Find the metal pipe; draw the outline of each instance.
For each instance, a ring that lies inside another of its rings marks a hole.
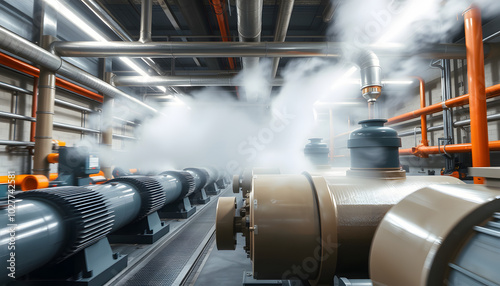
[[[408,130],[403,132],[398,132],[398,137],[403,137],[422,133],[419,131]],[[470,125],[470,119],[464,119],[466,120],[462,120],[454,122],[453,126],[456,127],[461,127],[465,126]],[[500,120],[500,114],[493,114],[487,116],[487,120],[488,122],[492,121],[496,121]],[[444,129],[444,125],[437,125],[439,126],[434,126],[427,128],[427,132],[431,132]]]
[[[437,103],[423,108],[390,118],[386,124],[386,125],[398,123],[406,121],[412,119],[420,117],[422,115],[427,115],[439,112],[445,108],[449,108],[461,106],[469,104],[469,93],[461,96],[453,98],[444,102]],[[486,88],[486,99],[496,97],[500,95],[500,84]]]
[[[34,142],[16,141],[4,140],[0,140],[0,145],[15,146],[34,146],[35,143]]]
[[[78,126],[70,125],[65,123],[53,122],[53,127],[56,127],[71,130],[79,131],[87,133],[100,133],[100,131],[95,129],[87,128]],[[22,115],[5,112],[0,111],[0,117],[9,118],[11,119],[22,120],[33,122],[37,122],[37,118]]]
[[[39,79],[38,77],[34,77],[33,86],[32,98],[31,115],[33,118],[36,117],[38,98],[38,89]],[[35,142],[36,128],[36,122],[32,121],[30,125],[30,142]]]
[[[471,123],[471,132],[472,154],[473,167],[490,167],[490,156],[488,148],[488,130],[486,117],[487,113],[485,85],[484,55],[483,46],[483,41],[481,15],[479,8],[472,6],[464,12],[465,36],[467,51],[467,68],[469,92],[470,96],[469,101],[469,107]],[[483,184],[485,179],[481,177],[474,177],[474,184]]]
[[[334,14],[336,9],[336,5],[338,5],[338,3],[335,5],[333,5],[332,1],[328,1],[328,3],[325,8],[322,14],[322,16],[323,22],[328,23],[332,20]]]
[[[33,86],[34,90],[33,92],[26,89],[15,86],[4,82],[0,82],[0,88],[3,88],[22,93],[26,94],[30,94],[34,95],[35,93],[38,94],[38,79],[39,78],[35,77]],[[78,110],[83,111],[90,112],[88,113],[94,112],[94,110],[89,108],[83,107],[79,105],[64,101],[59,99],[55,99],[55,104],[58,105]],[[37,115],[32,113],[32,117],[34,117]],[[34,96],[35,99],[38,96]],[[36,100],[34,103],[36,104]],[[35,109],[36,111],[36,106]]]
[[[113,117],[112,119],[114,120],[123,122],[130,125],[140,125],[136,123],[137,122],[132,121],[117,117]]]
[[[260,42],[260,39],[262,27],[262,16],[263,0],[256,0],[252,1],[244,0],[236,0],[238,26],[239,42]],[[259,62],[259,57],[243,57],[242,62],[243,68],[252,68],[257,66]]]
[[[53,125],[55,127],[71,130],[78,131],[86,133],[100,133],[100,131],[95,129],[88,128],[77,126],[67,124],[63,123],[54,122]]]
[[[146,86],[153,85],[176,86],[237,86],[242,84],[231,75],[215,75],[211,76],[154,76],[146,78],[142,76],[115,76],[112,81],[115,86]],[[279,78],[280,79],[274,79],[270,84],[274,86],[278,86],[283,84],[283,79]]]
[[[112,16],[109,15],[108,11],[98,3],[93,0],[81,0],[96,16],[122,40],[131,42],[135,40],[122,28],[122,26],[115,21]],[[143,61],[159,75],[163,75],[164,71],[152,60],[148,58],[142,58],[142,62]]]
[[[54,109],[55,89],[55,72],[47,68],[40,68],[39,87],[38,85],[39,93],[37,104],[36,121],[37,119],[35,138],[35,147],[33,161],[33,174],[38,175],[43,175],[48,178],[50,174],[50,165],[46,157],[52,152],[52,139]],[[54,40],[54,38],[50,36],[42,36],[42,47],[47,49]]]
[[[85,107],[72,103],[58,99],[55,99],[55,104],[61,106],[77,110],[86,112],[91,113],[95,112],[93,109]]]
[[[92,75],[81,70],[64,61],[59,57],[41,48],[27,40],[13,33],[2,27],[0,27],[0,37],[3,41],[0,41],[0,48],[4,49],[30,61],[31,61],[44,67],[49,71],[56,72],[63,76],[68,78],[113,97],[121,97],[129,100],[135,103],[139,106],[143,107],[151,111],[157,112],[157,110],[137,99],[121,91],[97,78]]]
[[[140,31],[140,35],[139,42],[145,43],[146,42],[151,42],[152,26],[152,11],[153,1],[151,0],[142,0],[141,3],[141,14]]]
[[[27,94],[31,94],[32,92],[26,89],[15,86],[4,82],[0,82],[0,88],[9,89],[7,90],[15,91],[21,93]]]
[[[441,70],[441,82],[442,98],[442,102],[446,102],[448,100],[452,98],[451,93],[451,68],[449,59],[443,59],[440,66],[438,66]],[[453,114],[452,109],[448,108],[444,108],[442,113],[443,123],[444,136],[445,144],[454,144],[453,118]],[[452,155],[445,157],[445,170],[453,170],[455,163],[454,159]]]
[[[40,70],[33,66],[3,53],[0,53],[0,64],[31,76],[38,78]],[[58,77],[56,80],[56,84],[57,86],[85,97],[102,103],[102,96],[86,89],[70,82],[62,79]]]
[[[132,140],[137,140],[137,138],[129,136],[118,134],[112,134],[112,137],[115,138],[119,139]]]
[[[275,33],[274,36],[274,42],[284,42],[285,40],[291,17],[294,4],[294,0],[282,0],[280,3],[280,8],[277,20]],[[277,73],[278,68],[280,59],[278,56],[277,58],[273,58],[273,61],[271,73],[271,78],[275,78]]]
[[[473,144],[469,143],[464,143],[462,144],[456,144],[436,146],[418,146],[406,149],[400,149],[399,152],[400,155],[413,155],[421,157],[423,155],[433,154],[456,153],[467,153],[472,151]],[[500,141],[489,141],[486,151],[500,151]]]
[[[52,47],[58,55],[65,57],[118,57],[122,56],[133,57],[156,57],[160,58],[169,57],[179,58],[192,57],[278,57],[341,57],[343,44],[334,42],[261,42],[257,43],[241,42],[153,42],[147,43],[129,42],[55,42]],[[418,49],[411,50],[404,46],[394,47],[366,46],[370,50],[381,57],[398,57],[419,56],[425,58],[465,58],[466,52],[464,45],[452,44],[430,44]]]

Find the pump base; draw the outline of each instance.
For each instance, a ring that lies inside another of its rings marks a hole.
[[[179,218],[184,219],[188,218],[193,215],[196,211],[196,207],[192,206],[188,197],[185,197],[182,201],[176,202],[175,202],[164,207],[158,211],[160,217],[163,218]]]
[[[154,212],[143,219],[134,223],[128,225],[120,229],[107,237],[111,243],[138,244],[152,244],[165,235],[169,232],[170,226],[164,222],[161,221],[157,212]]]
[[[80,251],[74,255],[57,264],[53,264],[43,267],[7,284],[8,285],[19,285],[40,286],[44,285],[59,286],[96,286],[103,285],[121,271],[127,266],[127,256],[113,253],[107,238],[103,238],[94,244]]]

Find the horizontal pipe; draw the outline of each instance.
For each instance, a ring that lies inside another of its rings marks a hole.
[[[90,112],[94,112],[94,110],[71,103],[62,100],[56,99],[55,100],[55,104],[66,107],[82,111]],[[24,94],[28,94],[32,95],[33,92],[26,89],[15,86],[4,82],[0,82],[0,88],[4,88],[12,91],[19,92]]]
[[[14,85],[9,84],[4,82],[0,82],[0,88],[6,89],[8,90],[17,92],[25,94],[32,94],[32,92],[26,89],[18,87]]]
[[[472,143],[464,143],[462,144],[453,144],[442,146],[444,145],[438,146],[419,146],[406,149],[400,149],[399,152],[400,155],[412,155],[419,156],[431,154],[435,154],[454,153],[467,153],[471,152],[472,148]],[[500,151],[500,141],[490,141],[488,145],[490,151]]]
[[[66,124],[65,123],[53,122],[53,126],[56,127],[65,129],[70,130],[79,131],[85,133],[100,133],[100,131],[95,129],[88,128],[77,126]]]
[[[65,101],[59,99],[55,99],[55,104],[60,106],[67,107],[73,109],[90,113],[95,112],[94,110],[89,108],[85,107],[75,104]]]
[[[157,110],[136,98],[131,96],[103,81],[91,75],[64,61],[59,57],[21,37],[2,27],[0,27],[0,48],[40,65],[51,71],[55,72],[61,75],[98,91],[111,97],[119,97],[127,99],[135,103],[139,106],[143,107],[153,112],[157,112]],[[69,86],[74,85],[68,82]]]
[[[415,131],[411,130],[399,133],[398,131],[398,137],[403,137],[421,133],[420,129]],[[465,126],[470,125],[470,119],[464,119],[466,120],[462,120],[454,122],[453,126],[456,127],[461,127]],[[500,114],[492,114],[494,115],[489,115],[487,116],[487,120],[488,122],[492,121],[496,121],[500,120]],[[440,126],[435,126],[427,128],[427,131],[430,132],[444,129],[443,125],[438,125]]]
[[[427,115],[439,112],[445,108],[449,108],[461,106],[469,104],[469,93],[461,96],[450,99],[444,102],[437,103],[423,108],[393,117],[388,119],[387,125],[394,124],[420,117],[422,115]],[[500,84],[486,88],[486,98],[491,98],[496,97],[500,95]]]
[[[37,68],[29,64],[17,59],[3,53],[0,53],[0,64],[31,76],[35,77],[39,77],[40,70]],[[102,103],[103,99],[102,95],[95,93],[61,78],[57,77],[56,80],[56,86],[57,86],[85,97]]]
[[[137,138],[129,136],[118,134],[113,134],[113,136],[112,134],[113,138],[121,139],[132,140],[137,140]]]
[[[34,142],[20,141],[2,140],[0,140],[0,145],[13,146],[34,146]]]
[[[146,78],[142,76],[117,76],[113,77],[113,83],[117,86],[147,86],[151,85],[176,86],[241,86],[241,80],[239,80],[235,77],[231,75],[209,75],[205,76],[152,76]],[[277,86],[281,86],[283,83],[283,79],[273,79],[270,85]]]
[[[136,122],[124,119],[117,117],[113,117],[113,120],[119,121],[130,125],[139,125]]]
[[[128,42],[95,42],[81,41],[79,42],[53,42],[52,49],[59,55],[65,57],[140,57],[154,57],[158,58],[171,57],[179,58],[186,57],[310,57],[341,57],[342,49],[345,45],[341,43],[331,42],[152,42],[148,43]],[[426,45],[423,49],[413,50],[403,46],[397,47],[368,46],[368,48],[379,56],[398,56],[405,57],[413,55],[418,55],[425,58],[458,58],[462,59],[466,57],[466,51],[464,45],[450,44]]]
[[[71,130],[78,131],[86,133],[100,133],[100,131],[95,129],[88,128],[57,122],[53,122],[53,126],[56,127]],[[12,113],[4,112],[0,111],[0,117],[2,117],[12,119],[28,121],[32,122],[36,122],[36,118]]]

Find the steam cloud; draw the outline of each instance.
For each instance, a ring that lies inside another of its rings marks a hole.
[[[238,101],[223,89],[207,88],[193,94],[192,102],[184,98],[186,105],[167,106],[162,109],[162,115],[146,119],[136,131],[136,136],[140,139],[126,148],[127,155],[115,156],[113,165],[140,168],[147,170],[162,170],[189,166],[214,165],[225,168],[232,173],[238,173],[243,167],[254,166],[281,167],[284,171],[300,171],[310,168],[303,156],[303,150],[308,138],[329,136],[317,124],[326,125],[328,121],[318,121],[318,111],[324,113],[325,109],[316,108],[316,115],[314,105],[318,100],[334,103],[345,101],[358,101],[363,103],[358,85],[351,82],[359,76],[357,72],[351,77],[345,75],[352,68],[352,64],[344,60],[335,60],[320,58],[291,60],[282,73],[284,84],[276,94],[271,94],[269,85],[271,65],[269,60],[262,58],[259,67],[242,71],[236,79],[241,85],[239,92],[242,100]],[[449,36],[458,33],[463,27],[462,13],[472,1],[410,0],[406,1],[384,0],[355,0],[341,2],[335,13],[333,22],[328,32],[331,41],[344,42],[346,54],[353,47],[402,44],[414,48],[431,43],[450,42]],[[428,70],[429,61],[416,58],[400,58],[396,60],[382,60],[383,78],[396,78],[412,76],[419,72]],[[367,118],[366,106],[347,110],[335,109],[335,122],[344,127],[347,114],[353,121]],[[500,9],[500,1],[490,0],[475,1],[482,9],[484,16],[495,15]],[[416,92],[409,90],[388,95],[394,97],[414,96]],[[133,107],[128,111],[115,109],[123,119],[127,113],[133,117]],[[398,102],[391,97],[388,102]]]

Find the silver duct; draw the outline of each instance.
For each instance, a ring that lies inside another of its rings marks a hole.
[[[146,79],[141,76],[115,76],[112,80],[114,85],[119,86],[147,86],[151,85],[166,86],[238,86],[242,85],[234,76],[228,75],[217,75],[215,76],[153,76]],[[269,84],[276,86],[283,85],[283,79],[275,79]]]
[[[175,57],[179,58],[188,57],[205,57],[209,58],[218,57],[342,57],[344,44],[333,42],[265,42],[253,43],[231,42],[152,42],[148,43],[128,42],[81,42],[56,42],[51,46],[61,57],[159,57]],[[425,58],[464,59],[466,55],[466,49],[464,45],[456,44],[430,44],[418,49],[412,50],[405,46],[395,47],[366,46],[366,49],[370,50],[379,56],[398,57],[419,56]]]
[[[374,52],[367,50],[357,50],[353,55],[352,62],[356,64],[360,68],[361,82],[361,88],[362,96],[367,100],[368,104],[368,119],[376,118],[379,116],[376,114],[375,103],[376,101],[381,94],[382,89],[381,70],[380,62],[377,56]]]
[[[55,72],[90,88],[112,97],[121,97],[129,100],[151,111],[157,112],[157,110],[141,101],[125,93],[97,78],[92,75],[81,70],[64,61],[59,57],[40,47],[0,26],[0,48],[17,55],[34,63],[44,67],[48,70]]]
[[[280,4],[280,8],[277,21],[275,34],[274,35],[274,42],[284,42],[286,37],[287,32],[294,4],[294,0],[282,0]],[[280,58],[278,57],[273,59],[272,71],[271,78],[273,78],[276,76],[279,64]]]
[[[260,39],[262,27],[262,16],[263,0],[237,0],[236,3],[237,8],[238,26],[238,30],[239,38],[240,42],[260,42]],[[259,62],[259,57],[243,57],[242,60],[243,68],[251,68],[257,66]]]
[[[140,35],[139,42],[145,43],[146,42],[151,42],[152,38],[151,39],[152,31],[152,11],[153,1],[151,0],[142,0],[141,3],[141,14],[140,31]]]

